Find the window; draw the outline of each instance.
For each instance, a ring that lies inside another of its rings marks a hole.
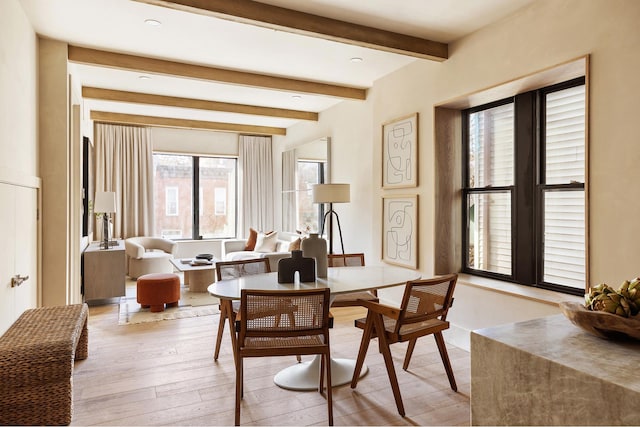
[[[166,216],[178,216],[178,197],[179,193],[178,191],[178,187],[165,187],[165,208]]]
[[[579,295],[585,292],[585,196],[584,192],[585,170],[585,92],[584,78],[522,94],[501,101],[463,111],[463,227],[463,271]]]
[[[227,195],[226,188],[215,188],[215,215],[226,215],[226,202]]]
[[[325,163],[317,161],[299,160],[297,163],[297,171],[296,175],[297,181],[296,201],[297,211],[297,230],[313,233],[320,233],[321,223],[324,213],[323,208],[324,204],[314,204],[312,198],[312,184],[326,183],[325,176]]]
[[[176,239],[226,238],[236,236],[236,192],[237,184],[236,159],[199,156],[164,154],[154,153],[154,174],[155,234]]]

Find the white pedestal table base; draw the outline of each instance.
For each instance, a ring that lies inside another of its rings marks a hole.
[[[299,363],[284,369],[274,376],[274,383],[282,388],[290,390],[302,391],[317,390],[319,386],[320,362],[321,356],[316,356],[312,361]],[[352,359],[331,358],[331,366],[332,386],[338,386],[350,383],[354,372],[356,360]],[[360,376],[361,379],[368,371],[366,364],[363,364]]]

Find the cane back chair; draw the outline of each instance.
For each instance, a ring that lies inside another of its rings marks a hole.
[[[330,290],[325,288],[286,291],[277,290],[241,290],[239,331],[236,343],[236,384],[235,407],[235,426],[240,424],[241,400],[243,396],[243,360],[248,357],[266,357],[296,355],[321,355],[319,393],[323,392],[326,373],[326,397],[328,408],[328,424],[333,425],[332,391],[329,335],[329,310]],[[278,321],[275,316],[265,316],[264,313],[271,312],[275,313],[288,311],[291,306],[295,307],[291,316],[287,316]]]
[[[390,345],[399,342],[409,342],[402,369],[407,370],[417,339],[433,333],[452,390],[457,391],[457,387],[442,334],[443,331],[449,328],[449,322],[445,319],[453,301],[453,294],[457,279],[457,274],[450,274],[429,279],[410,281],[406,283],[404,294],[400,308],[393,307],[364,300],[363,304],[368,310],[366,319],[359,319],[355,321],[355,326],[363,329],[363,334],[351,384],[351,388],[355,388],[357,384],[371,338],[377,337],[380,350],[383,355],[386,367],[397,408],[400,415],[405,416],[404,408],[390,350]]]
[[[362,291],[336,295],[332,303],[332,307],[350,307],[359,306],[363,305],[358,300],[365,300],[374,302],[378,302],[377,292],[374,290],[372,291]],[[349,254],[328,254],[328,267],[334,267],[365,266],[364,253],[351,253]]]
[[[270,273],[269,259],[265,258],[252,259],[232,261],[216,262],[216,275],[217,281],[225,280],[253,274]],[[214,360],[218,359],[224,329],[226,321],[229,320],[230,326],[232,344],[235,352],[235,322],[239,308],[239,302],[231,303],[227,302],[220,304],[220,317],[214,354]]]

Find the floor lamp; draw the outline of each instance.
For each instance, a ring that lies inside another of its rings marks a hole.
[[[94,206],[94,213],[101,213],[103,221],[103,234],[102,249],[109,249],[109,214],[116,212],[116,199],[115,192],[96,192]]]
[[[333,224],[332,217],[335,216],[338,228],[342,253],[345,253],[340,223],[338,215],[333,209],[333,203],[346,203],[350,202],[350,184],[316,184],[312,186],[312,191],[313,203],[329,203],[329,209],[325,214],[323,218],[320,235],[323,235],[325,223],[329,219],[329,233],[328,237],[329,241],[329,254],[333,254]]]

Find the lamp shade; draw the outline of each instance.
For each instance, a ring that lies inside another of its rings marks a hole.
[[[345,203],[350,202],[350,184],[316,184],[312,186],[312,191],[313,203]]]
[[[96,192],[93,211],[96,213],[111,213],[116,212],[116,197],[115,192],[102,192],[98,191],[100,192]]]

